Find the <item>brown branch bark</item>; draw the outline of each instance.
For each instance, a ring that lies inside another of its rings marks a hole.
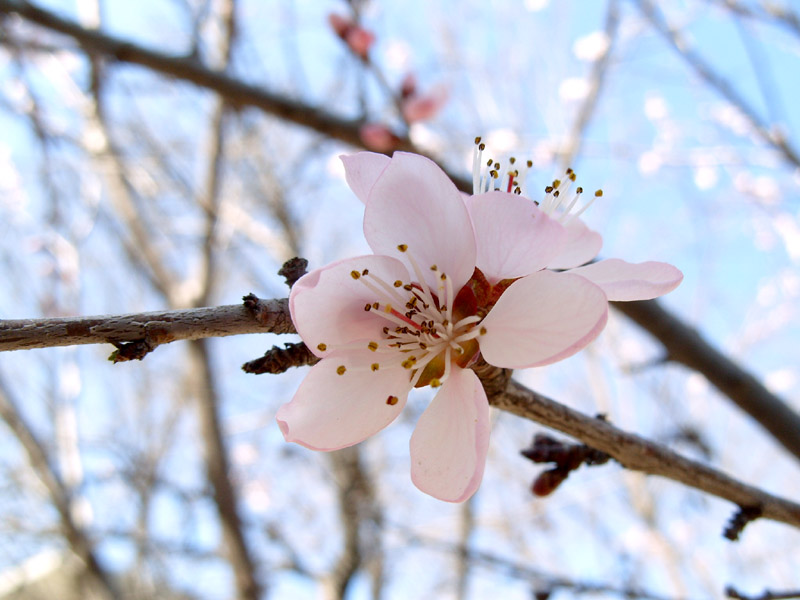
[[[257,333],[295,333],[288,310],[288,299],[258,300],[258,310],[253,310],[241,305],[233,305],[118,315],[11,320],[0,320],[0,351],[4,351],[74,345],[146,341],[154,346],[174,341]]]
[[[617,428],[602,419],[592,418],[528,389],[511,379],[511,371],[484,364],[474,368],[483,382],[492,405],[517,415],[537,422],[579,439],[593,448],[605,452],[626,468],[648,474],[661,476],[729,501],[740,507],[761,508],[762,517],[800,527],[800,504],[777,497],[740,482],[706,465],[685,458],[663,446]]]

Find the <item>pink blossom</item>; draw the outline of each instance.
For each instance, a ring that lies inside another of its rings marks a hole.
[[[353,20],[333,13],[328,16],[330,26],[334,31],[348,46],[356,55],[363,59],[366,59],[369,51],[375,40],[375,37],[373,33],[363,28]]]
[[[408,123],[418,122],[428,120],[434,117],[440,111],[447,101],[448,97],[447,89],[440,86],[435,88],[430,92],[426,94],[414,94],[401,101],[401,107],[403,116]]]
[[[448,91],[442,86],[436,86],[429,92],[425,94],[418,93],[416,79],[413,74],[407,74],[401,83],[400,96],[400,106],[403,117],[408,124],[432,119],[441,109],[448,99]]]
[[[390,424],[404,408],[411,388],[429,385],[438,391],[417,424],[410,443],[412,481],[421,490],[444,501],[463,502],[477,490],[483,474],[489,439],[489,405],[481,383],[470,367],[481,355],[488,363],[508,369],[547,365],[572,355],[590,343],[605,327],[609,299],[641,299],[665,293],[680,283],[680,271],[662,263],[629,264],[616,259],[560,273],[546,269],[571,251],[570,244],[593,250],[580,226],[561,224],[532,201],[514,193],[476,189],[477,194],[465,198],[432,160],[399,151],[391,158],[366,152],[343,158],[349,186],[365,204],[364,234],[374,254],[343,260],[307,274],[294,285],[290,297],[290,312],[300,336],[321,361],[310,370],[291,402],[281,407],[276,418],[286,439],[316,450],[335,450],[361,442]]]
[[[359,136],[364,145],[371,150],[378,152],[388,152],[394,150],[398,145],[401,139],[392,132],[389,128],[382,124],[376,123],[367,123],[360,127],[359,132]]]

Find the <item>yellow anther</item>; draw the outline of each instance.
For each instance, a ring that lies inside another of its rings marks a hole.
[[[479,145],[481,141],[481,137],[479,136],[478,136],[476,138],[475,136],[474,142],[477,146],[478,143]]]
[[[599,189],[595,191],[595,197],[601,197],[603,196],[603,192],[602,189]]]
[[[399,244],[397,247],[397,249],[401,252],[406,252],[408,248],[407,244]]]
[[[374,352],[377,351],[378,347],[378,343],[374,342],[375,341],[370,341],[368,344],[368,349]]]
[[[354,270],[352,271],[351,272],[351,277],[355,280],[359,279],[361,276],[361,275],[358,271]]]
[[[487,333],[487,329],[486,328],[482,326],[479,331],[480,335],[484,335]]]
[[[372,363],[371,365],[371,369],[374,373],[374,371],[378,371],[380,366],[379,363]]]
[[[395,286],[393,287],[401,287],[403,284],[401,280],[396,280],[393,285]]]
[[[346,371],[346,367],[343,365],[341,365],[337,367],[336,371],[339,376],[344,375]]]
[[[583,193],[583,188],[581,187],[579,187],[576,189],[576,193],[581,194]]]
[[[436,388],[441,386],[442,385],[441,381],[437,378],[433,378],[430,382],[430,385],[432,388]]]
[[[323,352],[327,350],[327,347],[325,343],[319,343],[317,346],[318,350]]]
[[[389,395],[386,401],[386,404],[392,406],[396,405],[399,401],[398,397]]]

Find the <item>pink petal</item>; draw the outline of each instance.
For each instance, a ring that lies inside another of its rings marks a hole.
[[[334,350],[336,346],[357,340],[382,338],[381,330],[388,323],[374,311],[364,311],[365,305],[380,300],[362,281],[353,279],[351,272],[366,270],[390,283],[399,280],[408,283],[411,278],[402,263],[390,257],[369,255],[340,261],[309,273],[296,282],[292,288],[289,300],[289,307],[295,327],[306,344],[317,356],[324,357]],[[328,350],[319,350],[319,344],[324,344]]]
[[[354,25],[353,21],[340,15],[333,13],[328,15],[329,23],[334,32],[340,37],[343,38],[350,27]]]
[[[579,219],[573,219],[565,228],[568,234],[561,253],[547,265],[552,269],[567,269],[586,264],[597,256],[602,246],[602,236],[590,229]]]
[[[340,158],[344,164],[346,180],[351,189],[362,202],[366,203],[369,193],[378,177],[388,165],[390,161],[389,157],[382,154],[378,154],[373,152],[361,152],[351,155],[341,155]]]
[[[372,371],[369,366],[376,355],[368,350],[352,352],[341,352],[324,359],[311,369],[301,384],[291,402],[281,406],[275,417],[286,440],[297,443],[314,450],[334,450],[353,445],[373,435],[391,423],[403,409],[411,387],[407,370],[397,367]],[[337,369],[344,364],[346,371],[342,376],[337,373]]]
[[[667,263],[651,261],[636,264],[632,264],[620,259],[608,259],[571,270],[570,273],[579,275],[591,281],[603,289],[609,300],[624,301],[642,300],[651,299],[665,294],[675,289],[683,279],[683,273],[675,267]]]
[[[472,370],[456,368],[451,374],[418,421],[410,442],[412,482],[422,491],[441,500],[452,502],[462,502],[471,497],[479,487],[484,470],[490,431],[488,402],[481,382]]]
[[[355,25],[347,31],[344,38],[349,47],[355,54],[363,59],[367,58],[369,50],[374,43],[376,38],[372,32]]]
[[[440,86],[435,88],[430,92],[426,94],[412,94],[408,96],[402,101],[401,106],[403,116],[408,123],[418,122],[428,120],[434,117],[446,103],[448,99],[448,93],[446,88]]]
[[[401,139],[391,131],[387,126],[377,123],[368,123],[363,125],[359,129],[359,137],[366,147],[377,152],[389,152],[397,148]]]
[[[491,192],[470,197],[466,202],[475,232],[478,253],[476,265],[493,284],[502,279],[521,277],[545,268],[562,250],[567,234],[562,226],[539,209],[533,201],[518,195],[501,192]]]
[[[436,289],[438,275],[429,269],[436,264],[439,273],[446,273],[451,280],[456,291],[470,278],[474,271],[476,252],[474,235],[470,219],[459,191],[440,168],[428,158],[398,151],[373,186],[366,204],[364,223],[365,237],[375,253],[396,257],[411,265],[407,255],[412,255],[422,270],[429,285]],[[408,246],[408,253],[401,253],[398,248],[402,243]]]
[[[555,273],[548,271],[541,271],[515,281],[503,294],[480,325],[487,330],[479,339],[481,354],[490,364],[506,368],[524,368],[549,364],[566,358],[583,348],[599,335],[606,323],[608,307],[604,292],[588,280],[570,273]]]

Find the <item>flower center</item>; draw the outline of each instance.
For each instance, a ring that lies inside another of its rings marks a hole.
[[[485,333],[485,328],[477,326],[483,317],[477,315],[477,307],[474,292],[466,285],[456,293],[451,279],[434,264],[429,267],[436,275],[437,286],[435,291],[429,287],[417,262],[408,251],[408,246],[402,243],[397,249],[406,254],[413,268],[416,281],[387,281],[367,269],[351,272],[351,276],[367,287],[374,295],[374,302],[365,304],[364,310],[377,316],[378,335],[367,343],[367,348],[375,354],[375,361],[368,366],[373,372],[384,368],[401,367],[408,370],[412,387],[440,386],[451,373],[452,363],[465,368],[479,353],[478,337]],[[341,367],[340,375],[347,370]],[[322,351],[328,347],[320,344]]]

